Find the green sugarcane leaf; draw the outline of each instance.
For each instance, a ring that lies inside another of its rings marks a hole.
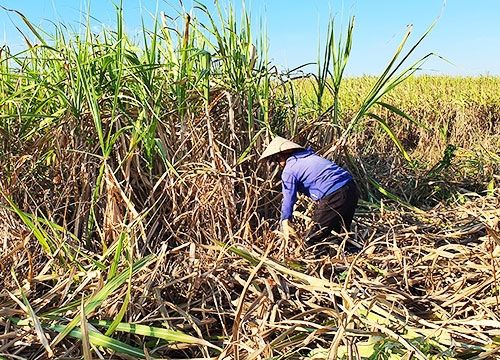
[[[384,119],[373,113],[367,113],[366,115],[376,120],[381,126],[384,131],[388,134],[390,138],[393,142],[398,148],[406,160],[410,163],[411,163],[412,159],[406,151],[401,143],[397,137],[389,126]]]
[[[47,254],[52,255],[52,251],[50,243],[50,238],[48,234],[31,220],[31,218],[26,214],[15,204],[11,198],[2,193],[2,194],[12,209],[19,217],[22,221],[32,232],[44,250]]]
[[[105,286],[97,293],[86,301],[85,310],[85,314],[88,314],[98,308],[102,302],[106,299],[128,279],[129,275],[129,270],[127,270],[109,280]],[[67,335],[71,332],[71,330],[77,326],[80,321],[80,317],[77,314],[65,327],[53,341],[51,344],[53,346],[60,342]],[[153,261],[154,257],[152,255],[143,258],[134,264],[132,268],[132,274],[134,274]]]
[[[37,30],[36,28],[22,13],[18,11],[13,9],[9,9],[5,7],[0,5],[1,8],[7,11],[16,13],[23,21],[26,25],[36,37],[43,45],[47,46],[47,44],[44,38],[40,34]]]
[[[398,108],[390,104],[383,102],[379,101],[375,104],[377,104],[400,116],[408,120],[414,124],[426,130],[430,130],[430,128],[426,125],[421,122],[418,121],[404,112]]]
[[[114,330],[117,331],[152,337],[165,340],[165,341],[178,343],[195,344],[208,347],[222,351],[222,349],[203,339],[200,339],[176,330],[172,330],[139,324],[123,323],[118,323]],[[94,326],[110,327],[114,324],[112,322],[100,320],[100,321],[91,322]]]
[[[137,358],[145,358],[144,352],[140,349],[110,337],[102,334],[94,330],[88,329],[88,338],[91,344],[95,346],[99,346],[116,351],[117,353],[124,354]],[[73,329],[67,333],[67,326],[56,324],[51,325],[45,325],[46,328],[61,333],[59,334],[66,333],[66,331],[68,336],[82,340],[83,336],[81,329]]]

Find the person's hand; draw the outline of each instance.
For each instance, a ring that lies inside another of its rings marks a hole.
[[[288,219],[281,221],[281,226],[284,238],[287,242],[291,237],[296,237],[296,234],[290,223]]]

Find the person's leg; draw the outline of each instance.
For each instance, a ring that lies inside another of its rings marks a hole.
[[[331,231],[340,232],[342,224],[341,214],[337,211],[343,201],[343,195],[341,189],[323,199],[319,200],[316,205],[312,218],[313,224],[312,228],[306,238],[308,243],[315,244],[326,241],[331,235]]]
[[[340,189],[318,202],[312,217],[314,224],[307,237],[308,243],[315,244],[324,241],[330,236],[332,230],[338,233],[344,230],[349,231],[358,201],[358,190],[353,180]]]
[[[359,197],[359,193],[356,185],[354,181],[351,181],[343,187],[344,188],[344,200],[338,209],[336,209],[340,216],[341,220],[341,228],[338,232],[341,230],[349,232],[358,202]]]

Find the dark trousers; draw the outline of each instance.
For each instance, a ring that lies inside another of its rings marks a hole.
[[[307,237],[307,241],[311,244],[315,244],[326,240],[331,234],[332,230],[338,233],[344,230],[349,231],[357,204],[358,204],[359,193],[357,188],[355,182],[352,180],[333,193],[318,201],[312,217],[314,224]]]

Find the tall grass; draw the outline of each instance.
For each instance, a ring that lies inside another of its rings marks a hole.
[[[292,326],[272,339],[257,355],[276,353],[285,358],[289,352],[313,340],[306,334],[337,334],[328,355],[338,354],[343,333],[348,334],[352,319],[360,320],[362,337],[385,316],[379,335],[422,357],[421,350],[411,343],[411,336],[396,336],[390,327],[405,324],[400,316],[386,316],[386,300],[374,305],[364,298],[358,303],[349,286],[310,276],[267,257],[278,243],[273,228],[279,207],[274,172],[255,159],[273,134],[291,136],[317,147],[322,153],[347,163],[358,179],[374,180],[363,188],[374,198],[391,192],[405,205],[425,204],[436,189],[420,181],[440,181],[455,159],[455,152],[443,153],[452,144],[476,163],[474,176],[484,181],[474,189],[478,191],[498,173],[497,131],[493,124],[499,111],[488,90],[498,86],[498,79],[456,80],[458,87],[474,89],[474,102],[469,98],[448,113],[429,111],[414,95],[416,87],[431,88],[451,79],[410,78],[425,58],[408,65],[407,58],[427,33],[404,53],[410,33],[405,36],[387,67],[378,78],[344,79],[344,71],[353,45],[354,21],[350,21],[346,33],[337,37],[331,21],[315,79],[292,81],[276,71],[269,62],[265,28],[255,38],[248,13],[243,7],[239,21],[234,9],[224,10],[218,3],[214,14],[201,2],[190,13],[155,14],[151,30],[143,24],[139,42],[126,34],[121,3],[116,7],[116,29],[92,32],[89,13],[83,34],[68,34],[64,25],[57,25],[51,35],[41,32],[22,16],[27,28],[26,39],[34,36],[24,51],[13,55],[6,46],[0,52],[1,149],[0,154],[2,201],[22,223],[26,238],[35,238],[44,258],[28,266],[35,274],[10,287],[8,309],[20,307],[8,321],[19,327],[32,323],[39,338],[46,332],[56,334],[43,348],[75,355],[113,351],[133,357],[152,358],[157,356],[188,357],[243,356],[249,351],[239,333],[247,322],[242,312],[258,309],[272,326],[282,326],[272,320],[282,309],[269,310],[263,292],[271,299],[277,291],[292,308]],[[292,286],[313,293],[325,294],[321,301],[331,308],[310,309],[303,314],[341,314],[335,302],[341,297],[343,314],[333,328],[326,318],[321,324],[295,321],[299,315],[286,287],[285,278],[294,279]],[[483,121],[472,133],[462,117],[484,112]],[[493,136],[490,143],[481,143],[478,135],[487,129]],[[69,348],[68,336],[82,340],[81,349]],[[413,180],[406,187],[394,184],[410,173]],[[265,269],[270,278],[252,280]],[[420,328],[412,329],[412,336],[424,336]],[[246,294],[254,299],[247,309]],[[459,141],[464,132],[471,141]],[[484,145],[479,159],[476,146]],[[440,100],[451,104],[447,94]],[[434,97],[424,104],[436,104]]]

